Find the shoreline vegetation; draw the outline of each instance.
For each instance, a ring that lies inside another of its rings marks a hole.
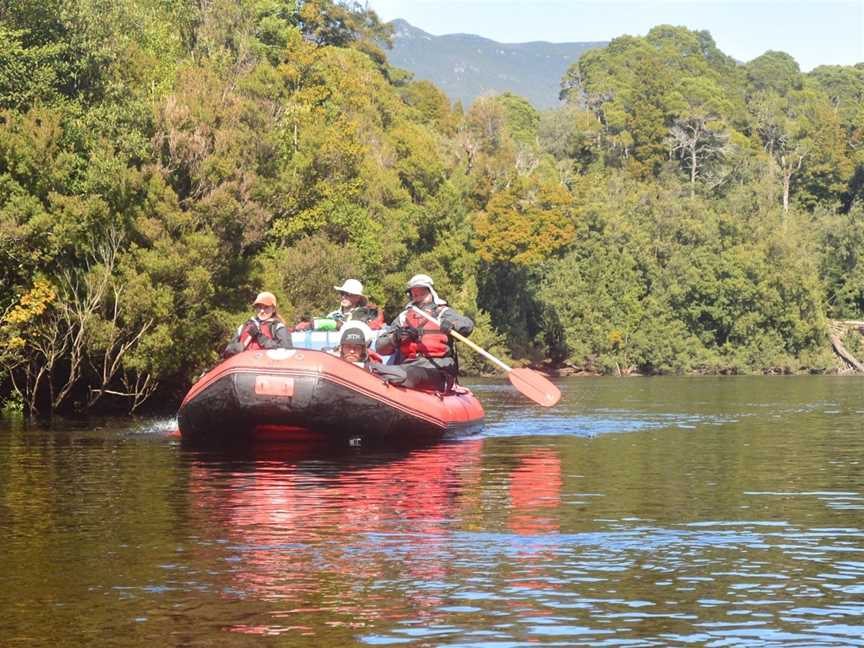
[[[838,360],[834,367],[826,368],[822,367],[790,366],[764,367],[758,373],[765,375],[830,374],[843,375],[864,375],[864,363],[849,351],[843,340],[851,338],[853,347],[860,356],[863,343],[856,338],[860,336],[864,339],[864,321],[829,321],[829,335],[830,343]],[[567,377],[578,376],[597,377],[610,374],[609,372],[593,370],[590,365],[576,366],[566,363],[559,366],[543,366],[537,367],[547,373],[559,377]],[[637,366],[623,367],[618,366],[612,374],[619,377],[638,377],[648,375],[640,372]],[[733,370],[705,370],[693,369],[688,375],[700,376],[711,375],[738,374]]]
[[[394,315],[404,303],[404,281],[419,271],[433,276],[441,294],[478,324],[472,340],[515,366],[529,366],[560,375],[862,373],[864,300],[864,65],[819,67],[805,75],[791,56],[774,50],[741,64],[719,50],[708,32],[661,24],[644,36],[622,36],[580,57],[562,78],[562,107],[541,112],[514,94],[482,97],[469,106],[451,102],[438,88],[390,65],[385,54],[392,29],[359,3],[328,0],[128,0],[108,4],[87,0],[18,0],[0,12],[0,402],[29,414],[144,411],[175,406],[198,375],[218,362],[218,354],[260,290],[275,292],[288,322],[333,309],[333,284],[351,275],[362,278],[372,299]],[[490,374],[482,360],[466,350],[459,354],[466,374]]]

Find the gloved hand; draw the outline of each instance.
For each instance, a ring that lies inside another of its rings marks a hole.
[[[250,337],[253,340],[257,339],[261,331],[257,324],[253,322],[247,329],[247,333]]]
[[[441,318],[440,321],[440,331],[445,334],[449,334],[454,328],[454,326],[452,322],[446,319]]]
[[[419,332],[416,328],[408,326],[396,328],[395,337],[399,342],[414,341],[419,340]]]

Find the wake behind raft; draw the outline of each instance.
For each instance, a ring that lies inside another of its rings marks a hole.
[[[178,416],[180,432],[185,440],[205,442],[258,441],[269,442],[363,440],[428,440],[458,434],[473,434],[482,428],[484,409],[471,391],[458,385],[446,393],[408,389],[385,383],[380,377],[321,350],[296,348],[261,351],[246,351],[226,360],[203,376],[191,389],[181,404]]]

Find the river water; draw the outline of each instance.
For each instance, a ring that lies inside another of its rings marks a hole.
[[[471,383],[488,412],[483,435],[393,452],[360,447],[327,452],[294,448],[263,448],[232,455],[185,448],[174,435],[174,420],[107,420],[45,430],[6,419],[0,427],[0,646],[184,646],[454,646],[494,648],[525,646],[864,646],[864,381],[851,377],[562,379],[563,403],[548,411],[531,405],[501,381]]]

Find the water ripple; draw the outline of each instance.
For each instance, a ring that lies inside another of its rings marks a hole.
[[[552,435],[594,437],[601,435],[664,429],[694,429],[700,426],[715,426],[730,423],[735,419],[722,416],[692,415],[680,413],[637,415],[623,411],[608,410],[589,416],[567,416],[541,415],[533,412],[508,417],[504,420],[487,419],[484,431],[485,436],[492,437],[543,436]]]

